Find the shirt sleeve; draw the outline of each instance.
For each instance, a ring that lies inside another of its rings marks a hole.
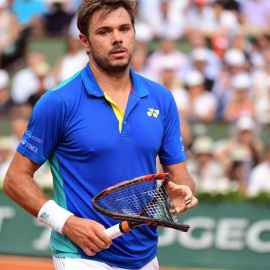
[[[170,165],[182,162],[187,159],[185,151],[181,133],[180,128],[180,122],[177,107],[174,100],[172,96],[171,97],[170,105],[165,120],[165,128],[161,147],[159,151],[159,157],[162,165]]]
[[[65,104],[62,98],[54,91],[50,91],[45,93],[36,104],[33,110],[27,129],[24,134],[17,148],[18,152],[32,160],[34,162],[39,164],[43,164],[50,156],[55,150],[61,139],[62,134],[63,134],[66,116]]]

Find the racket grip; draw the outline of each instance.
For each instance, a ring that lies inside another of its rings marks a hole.
[[[120,229],[121,223],[120,223],[118,224],[117,224],[109,228],[104,231],[106,235],[107,234],[111,239],[114,239],[122,235],[123,235],[123,234]]]

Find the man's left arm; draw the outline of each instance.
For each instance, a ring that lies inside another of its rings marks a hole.
[[[195,196],[194,197],[196,188],[194,182],[190,176],[187,170],[186,166],[186,162],[181,162],[176,164],[170,165],[162,165],[165,172],[169,173],[170,180],[169,185],[169,190],[171,195],[173,199],[174,204],[176,208],[177,213],[180,213],[185,211],[188,209],[192,208],[198,204],[198,200]],[[190,203],[186,204],[190,199]]]

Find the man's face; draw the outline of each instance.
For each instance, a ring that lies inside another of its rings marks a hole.
[[[88,38],[82,35],[80,35],[81,40],[84,47],[89,54],[90,62],[94,64],[100,71],[107,73],[119,73],[125,71],[129,64],[134,50],[135,40],[135,32],[128,12],[124,8],[120,8],[102,17],[100,16],[102,12],[96,12],[91,19],[88,34]]]

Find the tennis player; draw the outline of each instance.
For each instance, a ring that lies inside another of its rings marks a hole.
[[[129,65],[134,50],[135,40],[134,17],[134,2],[130,0],[85,0],[78,9],[78,25],[81,43],[89,56],[89,62],[85,68],[57,87],[43,95],[34,108],[29,124],[6,175],[4,182],[4,190],[14,201],[40,221],[52,227],[51,248],[55,264],[56,270],[93,269],[136,269],[151,270],[158,269],[157,252],[158,233],[156,226],[142,226],[112,241],[104,232],[105,228],[115,225],[118,222],[94,211],[91,205],[91,199],[100,191],[121,181],[156,172],[156,158],[158,154],[165,171],[170,173],[173,184],[169,185],[173,192],[173,199],[179,213],[195,206],[198,202],[194,194],[194,184],[187,172],[185,164],[186,157],[181,136],[178,114],[174,100],[169,90],[158,84],[135,74]],[[33,179],[34,173],[46,160],[49,160],[54,182],[54,200],[49,200],[35,183]],[[185,205],[186,200],[191,200],[191,204]]]

